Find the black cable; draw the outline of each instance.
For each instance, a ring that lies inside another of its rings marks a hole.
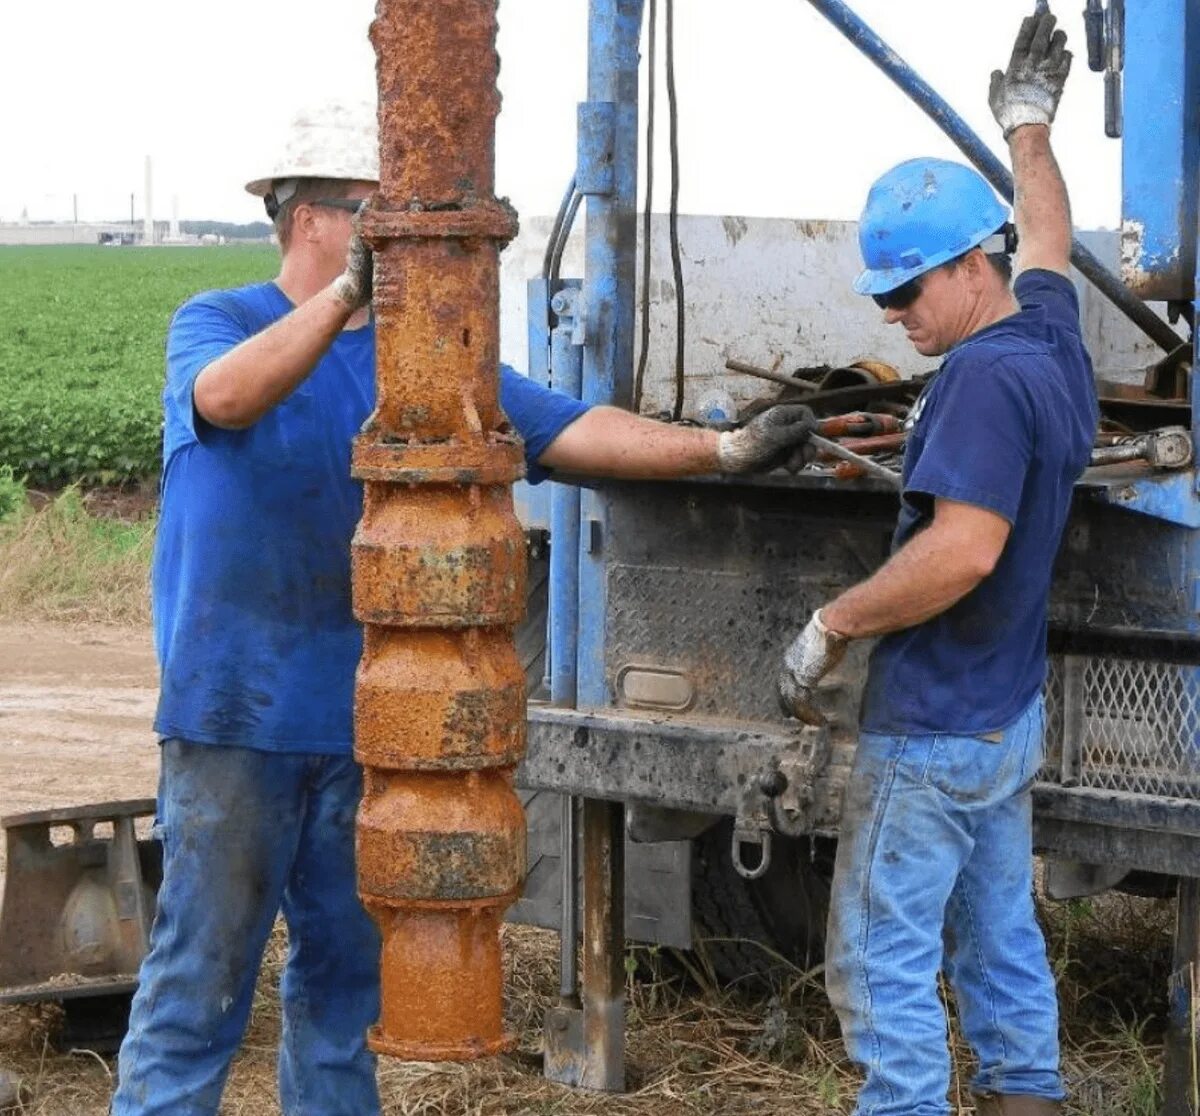
[[[542,274],[542,279],[549,279],[555,248],[569,207],[576,194],[576,177],[572,175],[559,207],[547,244],[543,259]]]
[[[685,333],[684,288],[678,231],[679,159],[678,152],[678,118],[674,68],[674,41],[673,18],[674,0],[666,0],[666,79],[668,100],[671,173],[669,225],[671,256],[676,299],[676,329],[675,396],[672,416],[675,421],[681,420],[684,397],[684,355]]]
[[[642,234],[642,269],[640,347],[633,389],[633,413],[640,413],[643,391],[644,376],[648,360],[650,333],[651,223],[654,175],[654,131],[656,96],[656,21],[657,0],[648,0],[648,91],[645,153],[646,179]]]
[[[558,282],[563,254],[569,239],[576,215],[583,198],[582,194],[575,192],[572,196],[558,231],[558,237],[553,246],[548,279],[551,292]]]

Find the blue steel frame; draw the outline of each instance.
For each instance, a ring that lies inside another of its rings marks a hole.
[[[583,399],[590,403],[630,406],[632,396],[638,135],[639,44],[644,0],[591,0],[589,8],[588,101],[581,105],[577,181],[586,198],[585,277],[578,313],[583,339]],[[611,692],[605,675],[606,577],[604,546],[608,523],[608,497],[603,489],[586,489],[581,493],[580,512],[577,694],[580,707],[611,705]]]
[[[1124,109],[1125,121],[1122,149],[1122,260],[1125,280],[1143,298],[1191,300],[1196,266],[1197,199],[1200,187],[1197,169],[1200,144],[1200,4],[1197,0],[1139,0],[1126,6]]]

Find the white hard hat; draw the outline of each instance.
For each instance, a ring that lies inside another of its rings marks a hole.
[[[316,178],[376,182],[379,178],[377,117],[374,105],[363,101],[348,103],[334,102],[300,112],[291,123],[281,152],[268,166],[268,173],[247,183],[246,190],[253,195],[266,198],[272,191],[272,184],[300,178]],[[281,204],[293,193],[276,190],[276,201]]]

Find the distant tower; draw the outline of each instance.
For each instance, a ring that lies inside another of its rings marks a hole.
[[[180,240],[179,209],[179,197],[176,193],[172,198],[172,214],[169,235],[172,240]]]
[[[155,241],[153,219],[152,196],[152,163],[151,158],[148,154],[145,158],[145,195],[143,241],[146,245],[153,245]]]

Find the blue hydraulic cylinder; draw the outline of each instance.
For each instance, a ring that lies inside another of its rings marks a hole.
[[[591,0],[589,8],[588,99],[579,109],[578,189],[586,196],[585,270],[580,323],[583,340],[583,399],[590,403],[629,406],[632,400],[638,148],[638,112],[639,46],[644,0]],[[608,500],[602,488],[581,492],[579,584],[578,703],[582,706],[609,705],[611,698],[605,672],[606,575],[604,551],[608,522]]]
[[[554,482],[550,486],[550,564],[549,637],[550,695],[553,705],[575,707],[577,695],[577,658],[579,615],[579,570],[580,490],[576,485]],[[582,370],[582,348],[575,343],[574,330],[578,290],[568,286],[554,295],[553,306],[559,321],[551,333],[550,372],[554,388],[577,399],[581,397],[583,383]]]
[[[1122,216],[1121,263],[1123,280],[1141,297],[1155,300],[1192,299],[1197,261],[1196,249],[1200,172],[1200,4],[1195,0],[1140,0],[1125,7],[1124,98],[1124,136],[1122,150]]]

